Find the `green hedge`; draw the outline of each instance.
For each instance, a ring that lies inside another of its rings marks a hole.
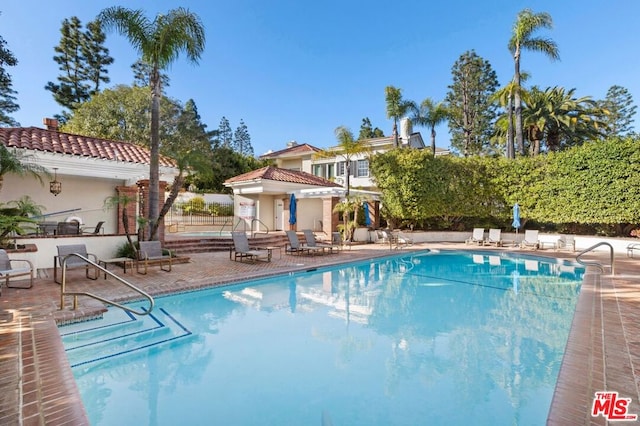
[[[398,149],[374,156],[371,162],[372,175],[381,191],[385,215],[397,221],[411,222],[441,229],[457,229],[483,225],[509,227],[513,203],[519,203],[524,223],[534,221],[539,226],[555,227],[562,230],[583,228],[609,234],[626,235],[640,223],[640,139],[628,137],[590,143],[561,152],[512,160],[501,158],[478,157],[462,158],[450,156],[433,158],[427,150]]]

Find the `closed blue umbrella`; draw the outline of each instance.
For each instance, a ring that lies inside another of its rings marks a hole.
[[[518,229],[519,229],[521,225],[520,220],[520,208],[517,202],[513,207],[513,220],[512,225],[516,230],[516,234],[518,233]]]
[[[364,206],[364,221],[366,226],[371,226],[371,219],[369,215],[369,204],[366,202],[365,201],[363,208]]]
[[[297,202],[294,194],[292,193],[290,197],[289,213],[289,221],[290,225],[295,225],[297,221],[296,219],[297,211]]]

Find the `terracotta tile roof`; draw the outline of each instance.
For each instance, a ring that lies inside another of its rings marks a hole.
[[[0,142],[7,147],[12,147],[47,152],[126,162],[148,164],[150,163],[150,154],[148,149],[131,143],[76,135],[34,127],[16,128],[0,128]],[[160,156],[159,165],[167,167],[176,167],[175,161],[167,157]]]
[[[268,166],[255,170],[227,179],[224,183],[232,183],[263,179],[290,183],[294,183],[326,187],[341,187],[341,185],[321,177],[305,172],[279,168],[271,166]]]
[[[266,159],[267,158],[274,158],[279,157],[284,155],[289,156],[295,155],[312,154],[322,150],[306,143],[304,144],[296,145],[277,151],[261,155],[260,158]]]

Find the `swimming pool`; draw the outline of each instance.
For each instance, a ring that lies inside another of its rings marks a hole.
[[[104,320],[59,328],[92,425],[111,424],[231,424],[235,425],[284,424],[414,425],[419,424],[545,424],[580,286],[582,270],[570,264],[535,257],[489,256],[485,253],[444,252],[402,255],[340,267],[327,268],[157,299],[152,318],[134,319],[112,308]]]

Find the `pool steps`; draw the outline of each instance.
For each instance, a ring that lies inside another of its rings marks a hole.
[[[162,308],[155,309],[147,316],[136,316],[119,309],[111,308],[101,319],[68,325],[59,328],[69,361],[72,367],[92,364],[110,359],[121,355],[139,351],[143,352],[151,348],[169,344],[178,339],[183,339],[193,335],[188,329]]]

